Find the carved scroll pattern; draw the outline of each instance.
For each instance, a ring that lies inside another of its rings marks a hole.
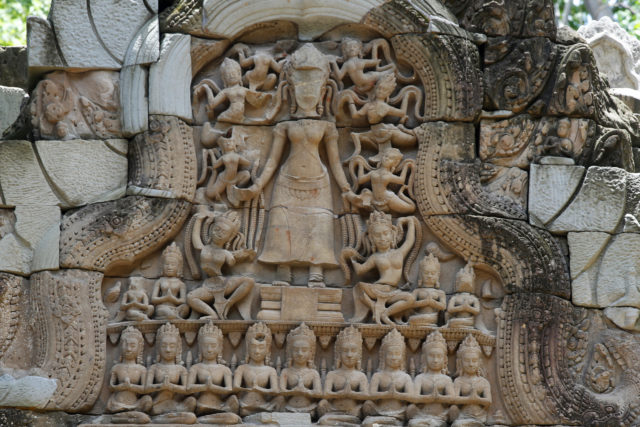
[[[101,390],[106,363],[105,354],[107,313],[101,300],[102,273],[75,271],[57,273],[43,272],[32,275],[32,307],[34,330],[37,346],[34,350],[34,363],[61,383],[47,406],[48,409],[62,409],[70,411],[80,411],[90,409]]]
[[[501,390],[510,416],[515,423],[553,424],[578,421],[583,425],[631,425],[637,416],[640,403],[631,390],[636,390],[638,383],[638,374],[632,369],[626,369],[630,364],[637,363],[637,349],[640,344],[636,338],[606,327],[600,313],[576,307],[566,300],[543,294],[519,294],[505,297],[499,317],[498,362],[502,371],[499,377]],[[609,385],[603,387],[590,382],[593,366],[601,356],[597,353],[605,354],[606,362],[601,363],[596,372],[608,371]],[[606,392],[612,398],[604,398]]]
[[[10,346],[15,336],[20,319],[20,302],[22,295],[23,278],[13,275],[5,273],[0,273],[0,358],[5,353]]]
[[[447,194],[443,189],[448,187],[446,183],[450,176],[443,172],[443,165],[447,161],[441,157],[442,142],[449,138],[447,124],[429,124],[422,127],[421,141],[418,156],[418,178],[416,186],[416,193],[419,208],[427,225],[449,246],[464,257],[487,265],[499,274],[509,291],[532,291],[536,290],[568,296],[570,290],[568,268],[559,247],[548,233],[534,228],[523,222],[477,215],[493,211],[494,207],[488,209],[481,205],[477,205],[473,216],[460,216],[467,213],[455,196],[455,192]],[[554,283],[550,284],[547,277],[554,277]],[[488,235],[484,237],[480,230],[487,230]],[[451,215],[431,215],[435,212]],[[491,238],[491,243],[487,244],[487,238]],[[523,242],[514,245],[514,241]]]

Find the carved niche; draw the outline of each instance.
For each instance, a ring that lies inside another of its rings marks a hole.
[[[321,424],[358,425],[376,423],[430,425],[434,422],[485,422],[492,414],[493,393],[486,377],[496,375],[491,365],[496,339],[494,309],[503,296],[502,282],[494,272],[478,269],[472,260],[449,253],[427,228],[418,202],[419,152],[430,134],[427,122],[439,119],[474,120],[481,106],[470,82],[478,68],[479,53],[472,41],[428,33],[423,36],[407,33],[377,11],[365,19],[366,25],[336,27],[327,36],[304,42],[259,31],[225,44],[198,40],[191,92],[197,173],[191,211],[172,242],[150,256],[140,247],[141,264],[126,279],[106,278],[102,287],[109,296],[108,352],[112,367],[104,386],[110,397],[97,405],[115,422],[236,423],[254,421],[268,413],[288,412]],[[162,146],[182,123],[151,119],[151,131],[136,138],[131,152],[135,160],[127,193],[135,196],[180,195],[181,187],[168,187],[146,159],[165,155]],[[113,227],[118,211],[99,216],[115,236],[108,241],[126,245],[127,229],[144,228],[145,209],[132,216],[126,207]],[[85,221],[77,214],[63,220],[63,243],[69,262],[83,253],[68,244],[65,233]],[[404,16],[411,8],[397,5],[389,9],[391,16]],[[85,233],[104,233],[105,227],[87,223]],[[466,150],[451,146],[451,153],[473,154],[471,143]],[[113,270],[103,254],[93,262]]]

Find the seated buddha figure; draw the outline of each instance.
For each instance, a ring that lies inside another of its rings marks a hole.
[[[456,276],[455,294],[450,299],[447,308],[448,322],[448,326],[452,328],[475,328],[475,319],[480,311],[480,302],[477,296],[473,294],[474,288],[475,273],[472,265],[469,262],[465,267],[458,272]]]
[[[364,421],[367,425],[375,423],[389,425],[403,425],[406,418],[407,398],[413,397],[413,382],[411,376],[405,372],[406,366],[406,346],[404,337],[394,328],[382,340],[379,353],[379,370],[373,374],[370,385],[370,398],[363,407],[363,412],[367,416]]]
[[[229,396],[232,391],[232,371],[222,362],[223,334],[221,330],[210,322],[199,328],[198,337],[198,342],[200,361],[190,368],[187,380],[187,392],[192,393],[199,393],[196,404],[196,414],[199,415],[198,422],[206,424],[236,424],[242,421],[236,414],[239,408],[237,397],[233,395]]]
[[[439,260],[432,254],[430,254],[420,262],[420,278],[417,287],[412,293],[416,301],[413,307],[416,312],[409,317],[409,324],[414,325],[437,326],[439,312],[445,310],[446,306],[446,295],[444,291],[439,289],[440,265]]]
[[[182,274],[183,260],[182,252],[174,242],[165,249],[162,254],[163,268],[163,277],[159,278],[155,283],[152,291],[151,302],[155,307],[155,319],[170,320],[184,318],[189,314],[189,308],[186,302],[186,285],[180,278]]]
[[[179,330],[171,323],[166,323],[158,329],[156,346],[158,350],[158,361],[149,368],[146,384],[146,391],[154,394],[153,403],[150,413],[155,416],[152,421],[160,423],[175,423],[192,424],[196,422],[196,417],[193,412],[196,406],[196,400],[192,395],[183,399],[181,395],[189,394],[186,387],[188,371],[182,364],[182,343]]]
[[[289,332],[286,339],[287,347],[287,367],[280,373],[280,392],[286,392],[290,395],[284,409],[289,412],[308,412],[315,418],[317,403],[317,396],[322,393],[321,378],[314,364],[316,345],[316,337],[314,333],[306,324],[302,324]]]
[[[409,407],[407,411],[410,419],[409,427],[446,427],[448,412],[454,393],[453,381],[447,374],[447,344],[440,332],[434,331],[428,335],[422,347],[422,352],[424,371],[414,378],[414,390],[419,402]]]
[[[283,405],[284,398],[277,395],[279,391],[278,376],[276,371],[273,367],[269,366],[271,350],[272,336],[271,331],[263,322],[252,324],[246,332],[245,339],[246,358],[245,363],[239,366],[234,373],[234,389],[241,389],[239,396],[240,415],[244,417],[257,412],[269,412],[280,411]]]
[[[481,349],[475,338],[471,334],[467,336],[460,345],[457,352],[457,376],[454,382],[454,391],[457,401],[457,405],[460,409],[460,413],[452,425],[452,427],[483,427],[487,419],[487,413],[492,401],[490,382],[482,375],[481,361],[482,355]]]
[[[144,346],[143,335],[134,327],[129,325],[121,334],[121,361],[112,367],[109,383],[109,388],[113,392],[107,403],[107,412],[116,413],[114,422],[121,421],[128,423],[147,423],[151,420],[145,413],[151,408],[152,400],[150,396],[145,394],[145,381],[148,369],[142,364],[142,354]]]
[[[355,327],[350,326],[340,331],[337,337],[334,348],[335,362],[335,369],[327,374],[324,386],[324,392],[325,398],[318,404],[319,424],[324,425],[359,426],[362,413],[362,405],[369,395],[369,386],[367,376],[361,371],[362,355],[362,335]]]

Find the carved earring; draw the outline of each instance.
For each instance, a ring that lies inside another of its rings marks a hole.
[[[324,106],[325,98],[327,91],[327,87],[325,86],[322,90],[320,97],[320,101],[318,104],[317,111],[320,116],[322,116],[324,112]]]
[[[291,115],[295,114],[296,110],[297,110],[297,106],[295,98],[295,94],[293,93],[293,89],[290,85],[287,89],[288,95],[289,93],[290,103],[290,113]]]

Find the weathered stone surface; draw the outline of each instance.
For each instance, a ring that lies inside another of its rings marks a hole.
[[[592,425],[610,423],[614,425],[627,425],[633,423],[637,416],[629,413],[630,408],[638,404],[638,396],[631,391],[639,376],[637,369],[631,368],[639,362],[638,351],[640,343],[636,336],[609,326],[600,310],[590,310],[574,306],[568,301],[559,298],[537,294],[520,294],[505,297],[499,314],[498,353],[497,363],[500,367],[497,379],[505,405],[505,411],[514,424],[536,424],[540,425],[561,424]]]
[[[263,0],[255,1],[249,4],[233,3],[217,0],[204,0],[203,5],[203,27],[208,34],[221,38],[231,38],[243,29],[253,25],[277,19],[284,19],[295,22],[299,27],[299,34],[303,40],[309,40],[342,23],[349,23],[360,22],[365,15],[372,9],[383,4],[383,0],[362,0],[348,4],[340,1],[321,2],[317,1],[308,2],[297,0],[292,2],[284,1],[267,2]]]
[[[0,135],[10,126],[15,122],[19,115],[23,99],[27,96],[26,92],[22,89],[15,87],[10,87],[0,86]]]
[[[25,376],[17,379],[10,375],[5,374],[0,377],[0,406],[5,407],[33,408],[35,409],[44,408],[47,403],[54,393],[57,387],[57,380],[35,376]]]
[[[137,65],[123,67],[121,71],[120,99],[122,107],[121,115],[123,135],[129,137],[148,130],[148,112],[149,107],[147,93],[147,87],[148,71],[144,66]]]
[[[599,70],[606,75],[612,88],[627,88],[640,90],[640,41],[628,33],[616,22],[605,16],[601,19],[592,21],[578,29],[578,33],[586,39],[594,54]]]
[[[48,139],[107,138],[116,138],[121,136],[121,124],[118,110],[120,106],[118,94],[119,78],[119,73],[111,71],[92,71],[83,73],[56,72],[48,74],[45,79],[39,82],[32,94],[30,104],[31,120],[36,138]]]
[[[310,413],[300,413],[298,414],[282,412],[273,412],[271,413],[261,413],[248,416],[243,419],[245,423],[261,425],[272,425],[298,427],[312,426]]]
[[[625,88],[616,88],[610,90],[610,93],[621,100],[635,113],[640,114],[640,90],[636,90]]]
[[[76,426],[91,421],[97,417],[92,416],[77,414],[70,414],[59,411],[44,412],[38,411],[25,410],[10,408],[2,408],[0,411],[0,424],[7,427],[22,427],[26,426],[41,427],[70,426]]]
[[[575,305],[604,308],[613,306],[620,307],[633,307],[640,308],[640,293],[637,289],[637,283],[639,279],[637,268],[637,259],[640,252],[640,235],[635,233],[625,233],[614,235],[610,235],[606,233],[568,233],[568,240],[571,259],[572,291],[572,299]]]
[[[12,213],[13,217],[5,210],[3,215],[6,228],[4,232],[0,234],[0,271],[9,272],[24,275],[28,275],[32,272],[48,269],[55,270],[59,268],[59,245],[61,213],[59,208],[54,206],[20,205],[15,208]]]
[[[136,34],[147,21],[154,18],[157,12],[157,0],[146,2],[126,2],[117,5],[101,1],[59,0],[53,2],[51,7],[50,16],[62,57],[69,68],[84,68],[119,69],[123,64],[125,53]]]
[[[543,226],[553,232],[564,233],[571,231],[600,231],[612,233],[617,229],[625,211],[627,172],[617,168],[589,167],[583,179],[584,168],[575,166],[532,165],[532,175],[530,183],[530,222],[535,225]]]
[[[29,17],[27,20],[27,30],[28,62],[29,70],[35,72],[40,72],[63,68],[65,64],[59,53],[55,40],[55,36],[50,22],[46,19],[38,17]]]
[[[632,307],[609,307],[604,310],[605,316],[614,323],[614,324],[622,329],[634,332],[640,332],[640,309]]]
[[[28,84],[27,79],[27,62],[28,60],[26,47],[22,46],[8,46],[6,47],[0,47],[0,85],[5,86],[26,89]]]
[[[192,118],[192,113],[190,93],[190,86],[192,77],[191,58],[191,36],[180,34],[166,34],[162,42],[159,61],[151,65],[149,73],[149,114],[156,114],[173,115],[190,122]]]
[[[0,187],[2,191],[2,204],[6,206],[25,205],[44,205],[55,206],[60,202],[51,189],[43,173],[33,148],[33,144],[28,141],[2,141],[0,145],[0,162],[2,166],[0,170]]]
[[[0,171],[0,185],[3,206],[29,205],[38,206],[59,206],[63,208],[77,207],[89,203],[116,199],[125,195],[127,172],[127,140],[90,141],[80,140],[72,141],[39,141],[33,144],[27,141],[6,141],[0,144],[0,160],[4,166]]]
[[[543,227],[557,217],[579,186],[585,174],[585,168],[580,166],[550,165],[539,165],[533,164],[530,169],[531,175],[529,194],[529,218],[531,224]]]
[[[127,155],[128,141],[124,140],[111,139],[106,141],[86,140],[58,141],[37,141],[35,145],[40,163],[45,171],[48,181],[55,190],[60,202],[61,207],[66,208],[121,198],[125,195],[128,169]]]

